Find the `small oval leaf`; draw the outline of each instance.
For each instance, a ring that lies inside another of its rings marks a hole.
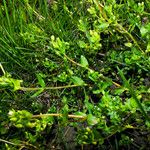
[[[89,65],[87,60],[82,54],[81,57],[81,65],[84,67],[88,67]]]
[[[76,76],[73,76],[71,79],[74,84],[77,85],[84,85],[85,83],[82,79]]]
[[[94,116],[91,114],[90,113],[87,117],[87,121],[89,125],[93,126],[93,125],[97,124],[99,119]]]

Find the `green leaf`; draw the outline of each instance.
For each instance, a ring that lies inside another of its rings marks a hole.
[[[109,23],[105,22],[102,23],[97,27],[102,31],[106,30],[109,26]]]
[[[86,114],[82,112],[76,112],[75,115],[77,115],[81,116],[86,117]]]
[[[114,94],[120,95],[121,94],[125,91],[129,89],[126,89],[128,88],[123,87],[115,89]]]
[[[150,40],[147,46],[146,53],[149,53],[150,51]]]
[[[130,48],[131,46],[132,48],[132,43],[128,42],[129,43],[124,43],[125,46]]]
[[[76,76],[73,76],[71,79],[74,84],[77,85],[84,85],[85,83],[82,79]]]
[[[91,6],[91,7],[86,10],[91,14],[91,15],[96,16],[96,9],[95,8]]]
[[[94,93],[92,94],[99,94],[103,91],[99,89],[91,91]]]
[[[42,88],[40,89],[35,93],[30,97],[33,98],[38,96],[45,90]]]
[[[98,82],[99,78],[101,75],[99,72],[93,71],[88,71],[88,78],[93,81],[96,82]]]
[[[148,29],[146,27],[142,26],[140,30],[142,37],[143,37],[148,33]]]
[[[81,32],[86,32],[87,24],[88,23],[84,20],[80,19],[79,22],[78,26],[79,30],[83,31]]]
[[[94,30],[90,30],[90,39],[92,43],[97,43],[98,41],[98,44],[100,40],[100,36],[98,32]]]
[[[91,114],[90,113],[87,117],[87,120],[88,124],[92,126],[98,123],[99,119],[94,116]]]
[[[137,97],[135,93],[135,89],[131,86],[130,85],[126,78],[125,77],[122,71],[123,70],[118,69],[120,68],[118,66],[117,69],[119,73],[119,74],[121,77],[124,83],[124,86],[129,89],[129,91],[132,97],[136,102],[140,110],[145,118],[145,119],[149,121],[150,119],[147,113],[144,109],[143,106]]]
[[[0,87],[5,88],[9,88],[14,90],[15,91],[20,89],[21,88],[20,84],[24,81],[20,80],[19,80],[7,77],[3,76],[1,77],[0,78]]]
[[[14,88],[14,91],[19,90],[21,88],[20,84],[24,81],[20,80],[17,80],[12,78],[10,79],[13,84]]]
[[[81,57],[81,65],[85,67],[88,67],[89,65],[87,60],[82,54]]]
[[[44,88],[45,87],[45,83],[41,75],[42,74],[36,74],[38,81],[38,82],[40,85],[40,86]]]
[[[90,111],[93,109],[94,105],[91,103],[87,101],[85,101],[85,105],[89,112]]]
[[[79,47],[82,48],[86,48],[87,46],[87,44],[83,41],[79,40],[78,43]]]
[[[138,108],[138,106],[134,98],[130,98],[129,101],[131,107],[134,108]]]

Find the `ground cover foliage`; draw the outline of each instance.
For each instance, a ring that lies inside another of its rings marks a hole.
[[[132,149],[147,149],[150,145],[150,98],[150,78],[149,74],[150,70],[150,2],[147,0],[143,1],[139,0],[60,0],[55,1],[39,0],[1,0],[0,3],[0,149],[16,150],[35,149],[45,150],[46,149]]]

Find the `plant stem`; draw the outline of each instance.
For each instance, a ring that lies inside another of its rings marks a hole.
[[[20,87],[19,91],[20,90],[25,91],[34,91],[43,90],[41,89],[46,90],[55,90],[59,89],[70,88],[82,86],[80,85],[68,85],[64,86],[52,87],[46,87],[42,88],[40,87],[34,88]],[[87,86],[87,84],[83,84],[85,85],[82,85],[83,86]]]
[[[116,26],[114,27],[118,27],[116,28],[120,33],[121,31],[121,30],[125,33],[127,34],[137,47],[138,49],[144,53],[142,49],[132,35],[132,34],[127,31],[123,26],[118,23],[114,25]]]
[[[53,113],[55,114],[43,114],[37,115],[33,115],[32,118],[37,118],[48,117],[52,116],[57,117],[62,117],[64,115],[62,114],[57,114]],[[76,115],[68,115],[68,118],[73,118],[82,119],[86,119],[86,116]]]
[[[16,144],[2,139],[0,139],[0,142],[2,142],[16,146],[22,146],[22,144]]]
[[[91,72],[95,71],[93,70],[78,63],[73,60],[66,55],[64,54],[65,57],[71,62],[77,65],[78,66],[79,66],[86,69]],[[118,87],[122,86],[121,85],[115,82],[108,78],[103,76],[102,74],[100,77],[100,78],[109,82],[111,82]]]
[[[76,65],[86,69],[89,71],[93,71],[93,70],[80,64],[76,62],[70,58],[65,54],[64,55],[68,60],[74,64],[76,64]]]
[[[20,146],[21,148],[19,149],[25,148],[25,146],[29,146],[35,148],[33,149],[37,149],[37,147],[33,145],[26,142],[21,142],[24,144],[16,144],[12,142],[1,139],[0,138],[0,142],[4,142],[5,143],[16,146]]]

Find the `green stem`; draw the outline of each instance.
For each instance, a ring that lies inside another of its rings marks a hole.
[[[125,33],[127,34],[137,47],[138,49],[144,53],[144,52],[137,42],[134,38],[131,33],[130,33],[121,25],[117,23],[117,24],[114,25],[118,28],[116,28],[120,33],[121,31],[121,30]]]
[[[93,70],[78,63],[73,60],[66,55],[64,55],[69,61],[77,65],[78,66],[79,66],[86,69],[91,72],[95,71]],[[110,82],[118,87],[120,87],[120,84],[117,83],[106,77],[105,77],[101,74],[100,78],[106,81]]]
[[[65,86],[52,87],[48,87],[40,88],[42,87],[36,88],[32,88],[20,87],[19,91],[20,90],[25,91],[34,91],[43,90],[41,89],[46,90],[55,90],[59,89],[70,88],[82,86],[80,85],[67,85]],[[87,86],[87,84],[83,84],[85,85],[82,85],[83,86]]]
[[[0,142],[2,142],[16,146],[22,146],[22,144],[16,144],[2,139],[0,139]]]
[[[33,115],[32,118],[37,118],[48,117],[52,116],[57,117],[62,117],[64,115],[62,114],[57,114],[53,113],[55,114],[43,114],[37,115]],[[74,115],[68,115],[68,118],[73,118],[82,119],[86,119],[86,116]]]

